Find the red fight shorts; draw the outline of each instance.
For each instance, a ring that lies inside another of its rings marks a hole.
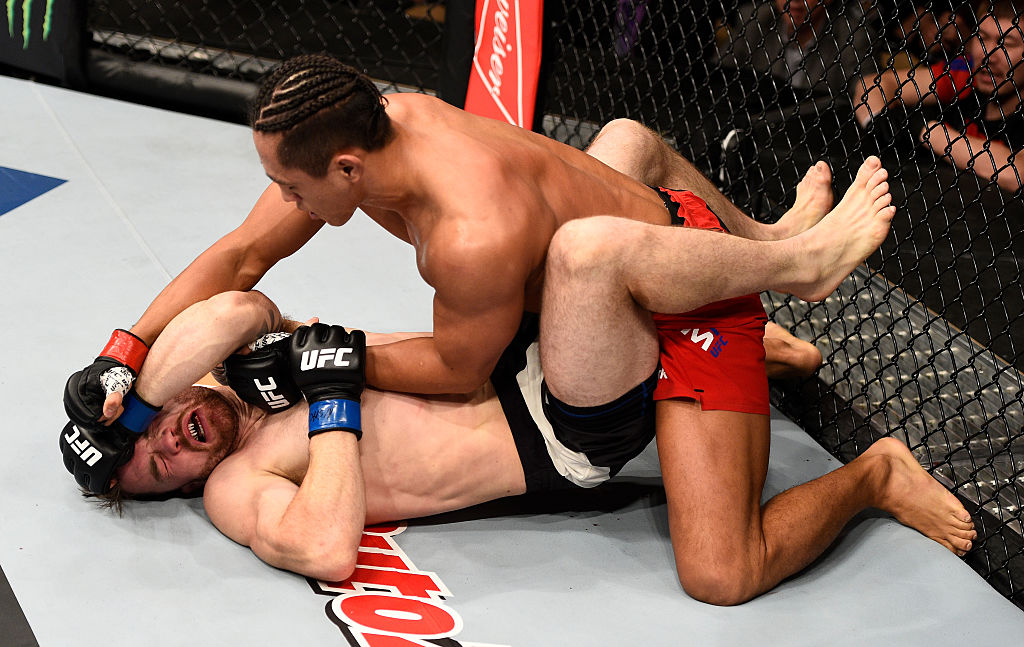
[[[686,313],[670,315],[654,314],[660,343],[662,368],[653,399],[688,398],[699,402],[703,410],[720,410],[769,415],[769,400],[763,340],[767,317],[757,293],[713,303]],[[688,191],[658,189],[673,217],[673,224],[725,232],[725,227],[704,201]]]

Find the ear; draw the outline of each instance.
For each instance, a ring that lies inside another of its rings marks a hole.
[[[364,164],[362,158],[358,155],[351,152],[338,152],[332,159],[331,170],[342,174],[349,182],[355,182],[360,179],[364,171]]]

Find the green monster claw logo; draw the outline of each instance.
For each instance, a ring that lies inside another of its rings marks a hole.
[[[21,36],[24,49],[28,49],[31,37],[31,21],[33,8],[34,0],[21,0],[22,27]],[[53,4],[54,0],[46,0],[45,11],[43,21],[42,36],[43,42],[47,41],[50,33]],[[10,37],[15,39],[14,22],[17,0],[6,0],[6,15]]]

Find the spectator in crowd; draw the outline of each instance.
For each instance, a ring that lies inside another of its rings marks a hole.
[[[876,33],[858,0],[758,0],[740,6],[727,29],[717,34],[719,63],[724,72],[724,85],[713,98],[718,106],[727,105],[731,112],[726,119],[729,129],[721,128],[722,118],[716,113],[711,128],[720,127],[717,166],[718,181],[738,203],[747,205],[750,212],[769,218],[789,199],[777,187],[789,186],[790,182],[766,178],[760,169],[772,167],[768,161],[781,152],[797,155],[801,165],[836,155],[843,156],[857,145],[860,134],[853,125],[850,83],[860,84],[867,67],[869,79],[875,75],[873,44]]]
[[[1024,147],[1024,115],[1021,108],[1021,89],[1024,85],[1024,30],[1021,24],[1024,8],[1023,0],[983,0],[977,8],[975,30],[965,43],[964,54],[948,62],[921,65],[910,70],[887,69],[876,76],[859,103],[855,99],[858,122],[867,129],[882,114],[893,122],[891,113],[900,114],[901,109],[910,108],[905,128],[925,147],[959,169],[969,170],[1009,191],[1017,191],[1022,185],[1015,157]],[[926,118],[924,108],[939,107],[939,118]]]
[[[862,76],[862,66],[871,60],[873,34],[859,3],[839,0],[772,0],[742,5],[729,37],[718,49],[721,65],[728,68],[751,69],[760,74],[770,74],[775,81],[799,91],[835,92],[839,88],[846,88],[851,80]]]
[[[883,51],[879,55],[880,68],[892,67],[906,69],[926,63],[931,64],[952,59],[959,53],[963,38],[969,31],[968,27],[973,21],[971,12],[965,12],[966,3],[959,3],[954,7],[952,0],[938,0],[926,3],[915,0],[906,0],[892,3],[879,2],[870,9],[878,16],[879,32],[884,33],[891,46],[892,54]]]

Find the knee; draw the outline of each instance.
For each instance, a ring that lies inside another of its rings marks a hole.
[[[823,358],[819,349],[811,343],[800,340],[794,351],[793,364],[799,372],[801,377],[806,377],[812,375],[819,369],[823,362]]]
[[[555,233],[549,246],[545,272],[550,280],[551,275],[570,276],[590,275],[607,272],[612,269],[619,253],[633,235],[631,229],[623,219],[605,216],[599,216],[567,221]]]
[[[798,343],[781,344],[773,358],[767,362],[768,376],[774,379],[803,378],[813,375],[822,364],[822,354],[813,344],[799,340]]]
[[[734,606],[748,601],[760,593],[760,575],[756,566],[747,560],[734,558],[726,560],[690,556],[684,560],[677,559],[677,573],[679,581],[686,594],[698,601],[718,606]]]
[[[626,118],[617,118],[607,123],[600,131],[597,138],[607,138],[615,142],[620,145],[650,143],[654,138],[653,133],[648,129],[637,121]]]
[[[769,377],[774,379],[801,378],[812,376],[820,367],[823,360],[820,350],[813,344],[783,332],[766,335],[764,342],[766,353],[766,369]]]

